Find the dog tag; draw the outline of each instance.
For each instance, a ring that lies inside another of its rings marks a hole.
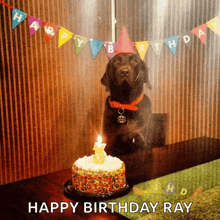
[[[118,124],[119,123],[125,123],[126,121],[126,117],[122,115],[124,113],[124,109],[123,108],[119,108],[118,111],[118,113],[121,115],[117,117]]]
[[[126,117],[122,115],[120,115],[119,117],[118,115],[117,121],[120,123],[125,123],[126,121]]]

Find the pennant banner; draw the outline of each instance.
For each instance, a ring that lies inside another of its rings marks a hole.
[[[144,41],[140,42],[136,42],[135,45],[140,56],[143,61],[144,58],[149,45],[149,42],[147,41]]]
[[[59,40],[58,47],[60,47],[73,37],[73,33],[69,31],[62,27],[61,28],[59,31]]]
[[[31,37],[42,25],[42,20],[38,19],[34,17],[30,16],[31,17],[28,17],[30,32]]]
[[[12,29],[14,29],[19,24],[26,19],[26,13],[23,12],[17,9],[13,9],[12,12]]]
[[[176,54],[177,44],[178,44],[178,40],[177,36],[172,36],[174,37],[166,38],[165,42],[171,51],[174,55]]]
[[[208,27],[214,32],[220,36],[220,16],[218,16],[212,19],[205,24],[207,24],[207,28]]]
[[[201,25],[193,29],[192,32],[193,33],[205,44],[206,44],[206,30],[207,24],[202,24],[204,25]]]
[[[83,48],[87,43],[88,42],[87,38],[83,36],[78,35],[74,38],[74,42],[75,50],[76,55],[80,55],[79,54]]]
[[[115,51],[117,47],[117,43],[109,42],[104,42],[104,45],[109,59],[110,59],[115,55]]]
[[[94,60],[95,58],[103,45],[102,41],[94,39],[91,39],[89,42],[93,58]]]
[[[182,35],[182,42],[191,50],[192,37],[192,33],[189,32]]]
[[[134,44],[136,48],[142,60],[143,60],[146,54],[147,50],[150,44],[157,57],[159,57],[161,53],[163,47],[164,41],[174,55],[175,55],[177,50],[178,40],[179,37],[175,36],[160,40],[153,41],[149,41],[135,42],[130,41],[128,34],[124,26],[119,40],[117,43],[109,42],[105,42],[104,44],[109,60],[115,55],[119,53],[134,53]],[[59,28],[59,37],[58,48],[64,44],[74,36],[72,32],[69,31],[62,27],[60,29],[56,24],[49,23],[28,15],[24,12],[17,9],[10,5],[3,2],[0,2],[12,10],[12,30],[16,27],[23,21],[28,17],[30,32],[31,37],[44,23],[44,28],[45,32],[46,42],[49,42],[50,40],[55,34]],[[206,44],[206,27],[210,28],[212,31],[220,36],[220,16],[218,16],[195,28],[190,32],[185,33],[181,37],[182,42],[190,49],[192,44],[192,33],[196,35],[202,42],[202,43]],[[75,53],[78,55],[89,40],[90,48],[92,53],[93,59],[95,59],[103,44],[103,42],[99,40],[93,39],[88,39],[83,36],[77,35],[74,38]]]
[[[58,30],[58,26],[50,23],[46,23],[44,26],[46,41],[47,42],[51,41],[50,40],[55,34]]]
[[[149,43],[153,49],[157,57],[158,56],[159,57],[161,53],[164,42],[164,40],[160,40],[156,41],[150,41]]]

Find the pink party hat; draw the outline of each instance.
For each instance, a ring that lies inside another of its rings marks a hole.
[[[117,49],[116,47],[115,55],[119,54],[120,53],[133,53],[133,54],[135,53],[134,48],[134,42],[130,41],[128,34],[125,28],[126,27],[123,27],[119,41],[117,44]]]

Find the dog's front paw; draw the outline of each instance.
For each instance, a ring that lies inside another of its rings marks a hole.
[[[130,134],[129,137],[131,143],[135,145],[136,145],[136,147],[143,149],[146,143],[145,144],[145,140],[142,134],[140,133],[136,133],[134,134]]]
[[[133,134],[125,135],[121,136],[121,141],[119,142],[121,142],[120,146],[123,146],[124,150],[126,154],[131,154],[136,152],[136,151],[145,149],[145,141],[141,134],[137,133],[135,133]]]

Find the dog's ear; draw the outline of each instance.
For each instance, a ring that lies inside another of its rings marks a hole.
[[[101,82],[105,87],[106,85],[106,91],[109,91],[110,89],[110,77],[109,76],[110,72],[109,74],[110,70],[110,65],[108,62],[106,69],[106,70],[102,78],[101,77]]]
[[[148,72],[149,68],[147,67],[146,66],[144,62],[142,60],[142,64],[141,69],[143,71],[144,83],[146,83],[149,90],[152,90],[152,87],[148,77]]]

